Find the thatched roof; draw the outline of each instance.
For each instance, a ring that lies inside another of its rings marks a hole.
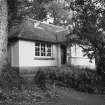
[[[15,40],[13,39],[20,39],[29,40],[36,41],[36,40],[40,41],[44,41],[56,43],[62,42],[66,41],[66,37],[64,37],[68,34],[68,30],[65,29],[59,26],[49,24],[45,23],[30,19],[29,19],[27,20],[26,20],[22,23],[12,28],[9,34],[9,40],[11,39]]]

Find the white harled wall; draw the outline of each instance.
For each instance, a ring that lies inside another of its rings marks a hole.
[[[57,56],[60,56],[60,45],[56,44],[53,44],[52,48],[53,50],[53,59],[49,59],[48,61],[48,59],[46,60],[42,59],[44,60],[39,59],[35,59],[35,42],[29,41],[19,40],[19,67],[34,67],[49,66],[57,66],[61,64],[61,59]]]
[[[12,67],[19,67],[19,41],[12,43],[10,48],[9,46],[9,49],[11,50],[7,50],[11,52],[11,54],[7,56],[12,56],[8,59],[12,60],[10,62]]]
[[[89,58],[85,56],[84,58],[83,54],[84,55],[82,51],[82,48],[78,46],[80,45],[78,45],[74,46],[76,45],[72,46],[73,47],[68,47],[67,52],[67,60],[68,64],[70,64],[75,66],[79,66],[85,68],[95,69],[96,68],[95,64],[95,60],[93,58],[92,63],[88,61],[90,61],[90,59]]]

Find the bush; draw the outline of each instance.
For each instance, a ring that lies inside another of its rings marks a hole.
[[[13,68],[9,66],[11,65],[7,64],[5,65],[4,66],[2,70],[2,72],[0,77],[0,81],[1,87],[6,88],[13,89],[14,88],[21,89],[23,83],[23,79],[19,74],[19,69],[17,68]]]
[[[54,71],[52,67],[51,69],[45,69],[44,71],[44,69],[37,71],[37,72],[34,79],[35,83],[39,85],[38,86],[42,88],[43,89],[47,88],[46,84],[47,85],[48,84],[52,85],[55,84],[57,86],[61,86],[69,88],[73,88],[77,90],[89,93],[101,93],[101,94],[105,92],[105,90],[101,84],[100,85],[100,80],[99,80],[96,72],[86,68],[87,69],[78,69],[76,72],[76,69],[74,70],[75,69],[71,70],[64,70],[66,69],[62,70],[62,68],[60,71],[60,68],[58,68],[55,70]]]
[[[57,73],[54,69],[54,72],[53,70],[49,70],[47,76],[48,74],[49,83],[52,84],[56,81],[54,80],[57,80]]]
[[[46,85],[47,77],[46,73],[42,70],[38,70],[34,78],[35,83],[39,86],[37,87],[39,87],[44,90],[46,89]]]

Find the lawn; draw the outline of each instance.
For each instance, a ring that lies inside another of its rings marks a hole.
[[[103,95],[94,95],[81,92],[78,92],[70,88],[69,89],[65,88],[57,87],[53,88],[53,86],[48,89],[45,91],[42,90],[35,85],[36,84],[32,85],[30,82],[29,84],[26,85],[28,86],[24,86],[22,90],[12,89],[14,90],[3,90],[3,94],[0,100],[0,105],[105,105],[105,96]]]

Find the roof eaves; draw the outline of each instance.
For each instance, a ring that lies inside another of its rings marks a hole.
[[[58,42],[57,41],[53,41],[43,40],[38,40],[36,39],[37,40],[33,39],[29,38],[31,39],[27,38],[19,37],[16,39],[20,40],[33,41],[33,42],[37,41],[42,42],[52,43],[57,44]]]

